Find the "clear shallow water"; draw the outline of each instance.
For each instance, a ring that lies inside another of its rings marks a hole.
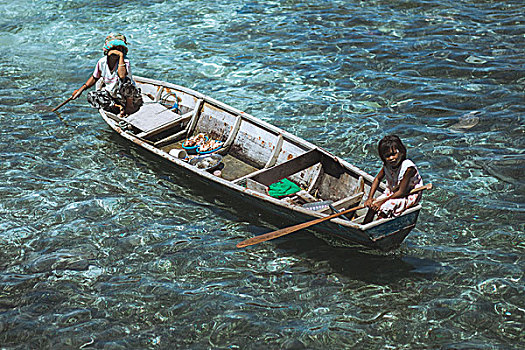
[[[524,232],[524,71],[525,27],[521,2],[461,1],[345,1],[285,2],[121,1],[106,2],[79,1],[1,1],[0,29],[0,344],[5,348],[281,348],[285,349],[388,348],[506,349],[523,347],[525,309],[523,273]],[[100,53],[103,39],[109,31],[123,31],[131,42],[130,57],[136,74],[183,84],[255,115],[330,150],[373,174],[380,166],[374,147],[388,133],[398,133],[409,147],[409,155],[436,189],[427,195],[418,225],[398,251],[387,254],[334,246],[304,232],[244,250],[234,248],[239,240],[274,229],[265,220],[239,208],[230,210],[231,200],[189,188],[193,182],[162,168],[138,150],[119,140],[82,98],[65,106],[58,115],[48,112],[88,78]]]

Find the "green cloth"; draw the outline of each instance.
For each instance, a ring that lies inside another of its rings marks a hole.
[[[273,183],[269,186],[268,194],[274,198],[278,198],[286,196],[291,195],[300,191],[301,189],[300,187],[291,181],[285,178],[277,182]]]

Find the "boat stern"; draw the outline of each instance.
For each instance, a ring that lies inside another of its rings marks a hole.
[[[370,239],[373,246],[383,251],[388,251],[399,247],[406,237],[416,225],[421,208],[418,204],[418,206],[410,209],[401,216],[389,219],[382,219],[367,225],[363,227]]]

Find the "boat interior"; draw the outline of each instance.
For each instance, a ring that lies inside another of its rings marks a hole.
[[[186,141],[196,135],[201,134],[220,143],[220,148],[212,153],[221,155],[222,160],[220,171],[213,174],[233,183],[261,194],[269,196],[269,186],[283,179],[287,179],[299,186],[300,190],[292,194],[277,198],[288,204],[297,206],[320,213],[330,214],[359,205],[371,182],[353,169],[340,163],[336,158],[308,143],[271,125],[212,99],[169,86],[156,85],[146,80],[137,79],[137,85],[142,91],[144,104],[137,112],[125,118],[127,130],[143,141],[168,153],[173,150],[185,150],[188,155],[185,160],[205,155],[194,154],[183,146]],[[365,213],[361,209],[356,218],[344,218],[359,223]]]

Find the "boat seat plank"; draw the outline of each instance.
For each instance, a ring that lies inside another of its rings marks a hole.
[[[166,137],[162,139],[155,142],[154,145],[157,147],[162,147],[171,143],[176,142],[182,139],[186,135],[187,131],[184,129],[175,134]]]
[[[233,183],[242,183],[246,178],[251,178],[268,186],[273,183],[311,166],[320,161],[321,157],[320,153],[317,149],[313,149],[298,156],[273,167],[260,169],[233,180]]]
[[[146,133],[160,127],[165,124],[172,122],[182,117],[159,103],[148,103],[150,104],[145,104],[135,113],[125,118],[126,121],[134,127]]]
[[[273,183],[294,174],[307,168],[321,161],[321,153],[315,148],[292,159],[267,169],[252,176],[254,180],[268,186]]]
[[[159,126],[159,127],[153,129],[147,132],[143,132],[137,135],[140,137],[147,138],[153,136],[171,128],[186,121],[190,119],[193,113],[192,110],[176,119]]]
[[[259,169],[254,171],[235,179],[231,180],[234,184],[240,184],[244,183],[247,179],[250,179],[255,176],[265,171],[267,171],[267,169],[263,168],[264,169]]]

